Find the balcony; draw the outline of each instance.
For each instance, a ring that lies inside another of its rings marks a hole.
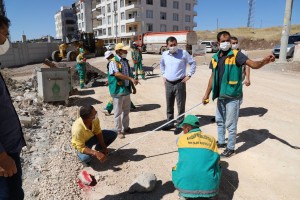
[[[141,2],[142,1],[128,1],[127,5],[126,3],[125,5],[125,9],[128,10],[138,10],[142,7]]]

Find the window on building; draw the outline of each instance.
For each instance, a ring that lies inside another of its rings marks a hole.
[[[79,17],[82,15],[79,14],[77,15],[78,17],[77,16],[78,20],[82,19]]]
[[[105,6],[101,7],[101,13],[104,14],[105,14],[105,7],[103,7]]]
[[[166,20],[166,12],[160,12],[160,19],[162,20]]]
[[[187,27],[186,25],[185,30],[191,30],[191,29],[188,25]]]
[[[153,5],[153,0],[146,0],[146,4],[151,5]]]
[[[121,25],[121,32],[124,33],[125,31],[125,25]]]
[[[160,31],[162,32],[166,32],[167,27],[166,24],[161,24],[160,27]]]
[[[106,29],[102,29],[103,35],[106,35]]]
[[[161,0],[160,3],[161,3],[161,7],[167,7],[167,0]]]
[[[120,7],[124,7],[124,0],[120,0]]]
[[[109,36],[112,35],[111,28],[110,26],[108,29],[108,34]]]
[[[84,22],[82,22],[82,28],[84,28]]]
[[[81,20],[84,20],[83,15],[83,13],[81,13]]]
[[[83,9],[83,3],[80,4],[81,9]]]
[[[117,6],[117,2],[115,2],[117,1],[113,2],[114,11],[117,11],[118,7]]]
[[[152,32],[153,30],[153,24],[146,24],[147,31],[146,29],[147,32]]]
[[[111,23],[111,16],[108,16],[107,20],[107,24],[110,25]]]
[[[107,5],[107,11],[108,13],[111,12],[111,7],[110,3],[108,4]]]
[[[185,9],[189,11],[191,10],[191,4],[190,3],[186,3],[185,5]]]
[[[173,31],[178,31],[179,29],[177,25],[174,25],[173,27]]]
[[[123,11],[121,14],[121,20],[125,20],[125,13]]]
[[[173,8],[175,9],[179,9],[179,2],[177,1],[173,1]]]
[[[185,22],[190,22],[191,20],[191,19],[190,15],[185,15]]]
[[[173,13],[173,21],[179,21],[179,14],[175,13]]]
[[[146,18],[153,18],[153,10],[146,10]]]

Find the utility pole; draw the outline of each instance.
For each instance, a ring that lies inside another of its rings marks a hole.
[[[286,4],[284,16],[284,22],[282,32],[281,43],[279,59],[279,62],[286,62],[287,47],[288,43],[288,39],[290,30],[291,22],[291,17],[293,4],[293,0],[286,0]]]

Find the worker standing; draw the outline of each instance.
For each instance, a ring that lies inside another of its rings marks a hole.
[[[133,47],[132,54],[132,59],[134,64],[135,74],[135,79],[138,80],[138,75],[141,75],[142,79],[145,80],[145,74],[143,69],[142,60],[143,60],[142,55],[142,51],[140,50],[135,42],[133,42],[132,47]]]
[[[80,83],[80,88],[83,89],[84,87],[86,71],[86,58],[83,57],[84,53],[84,49],[83,48],[79,48],[79,54],[76,59],[76,68],[79,75]]]

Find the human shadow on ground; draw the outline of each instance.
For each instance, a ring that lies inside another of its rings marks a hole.
[[[84,96],[91,95],[95,94],[95,91],[93,90],[81,90],[83,91],[79,91],[80,96]]]
[[[260,117],[263,117],[268,111],[268,109],[261,107],[247,107],[245,108],[241,108],[239,112],[239,117],[245,117],[257,115]]]
[[[136,107],[136,109],[131,111],[131,112],[144,111],[149,111],[157,109],[161,107],[159,104],[138,104],[140,105],[135,105]]]
[[[203,126],[214,123],[215,122],[210,121],[215,117],[211,115],[195,115],[199,118],[200,128]]]
[[[173,193],[175,190],[173,183],[170,181],[167,182],[163,184],[161,180],[157,181],[155,188],[152,192],[146,193],[129,193],[128,191],[113,195],[107,195],[103,198],[100,199],[102,200],[145,200],[156,200],[163,199],[164,196],[168,194]]]
[[[234,193],[237,189],[239,185],[239,181],[238,174],[236,171],[229,170],[228,167],[229,166],[227,162],[225,161],[221,161],[220,163],[222,170],[221,180],[220,183],[218,199],[223,200],[229,200],[233,199]]]
[[[108,156],[106,161],[103,163],[102,163],[98,160],[95,158],[93,159],[91,163],[91,167],[96,171],[105,171],[110,169],[114,171],[118,171],[122,170],[121,165],[124,163],[136,161],[140,161],[147,157],[144,155],[137,155],[137,149],[119,149],[118,151],[114,152]]]
[[[257,130],[253,129],[249,129],[238,134],[237,136],[236,143],[244,142],[243,143],[237,150],[236,148],[236,153],[240,153],[245,151],[260,144],[266,140],[269,139],[274,139],[294,149],[300,149],[300,147],[299,147],[292,145],[286,141],[276,136],[269,132],[269,130],[265,129],[261,129]]]
[[[142,123],[140,127],[136,127],[131,129],[131,133],[128,134],[134,133],[132,134],[137,133],[151,131],[152,131],[157,128],[161,126],[168,121],[164,120],[161,120],[163,121],[159,121],[143,125],[142,126]],[[159,131],[158,129],[157,131]]]
[[[91,87],[98,87],[107,86],[105,81],[96,81],[98,80],[94,81],[91,85]]]
[[[73,98],[69,98],[69,102],[68,104],[69,108],[71,106],[86,106],[90,105],[101,104],[102,102],[91,97],[86,97],[82,98],[78,97],[71,97]]]

